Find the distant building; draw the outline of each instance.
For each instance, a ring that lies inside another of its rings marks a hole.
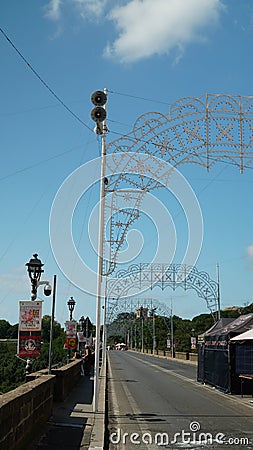
[[[148,308],[140,307],[136,309],[136,317],[137,319],[143,317],[145,319],[149,318],[148,317]]]
[[[242,307],[236,306],[229,306],[224,308],[223,307],[223,311],[230,311],[228,310],[234,311],[238,311],[240,313],[242,309]]]

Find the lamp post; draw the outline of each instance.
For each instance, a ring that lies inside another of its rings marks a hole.
[[[84,334],[85,324],[86,320],[85,320],[84,316],[81,316],[79,320],[79,324],[82,332],[82,341],[80,342],[79,338],[78,341],[78,350],[81,354],[82,349],[83,351],[84,339]]]
[[[73,297],[70,297],[70,298],[67,303],[70,315],[70,321],[72,320],[73,314],[73,313],[75,306],[76,303]]]
[[[73,313],[75,306],[76,303],[73,297],[70,297],[70,298],[67,303],[67,304],[69,311],[69,320],[72,321],[73,315]],[[70,360],[70,348],[68,348],[68,363]]]
[[[38,259],[38,255],[36,252],[27,264],[26,262],[27,269],[31,283],[32,287],[31,292],[31,300],[35,300],[37,297],[37,290],[41,276],[41,275],[44,271],[42,268],[44,264],[43,265],[40,259]]]
[[[80,325],[82,333],[84,330],[85,320],[84,316],[81,316],[81,318],[79,320]]]
[[[37,290],[40,285],[45,285],[44,290],[44,295],[50,296],[52,292],[52,288],[50,285],[49,281],[43,280],[45,281],[40,281],[41,275],[44,271],[42,268],[44,265],[38,257],[38,253],[35,253],[28,263],[26,263],[28,273],[31,283],[31,301],[35,301],[37,297]],[[49,373],[51,373],[52,351],[53,328],[54,318],[55,295],[56,289],[56,275],[54,276],[53,293],[52,314],[51,319],[50,332],[49,355]],[[31,361],[28,357],[27,361],[26,372],[29,373],[31,366]]]

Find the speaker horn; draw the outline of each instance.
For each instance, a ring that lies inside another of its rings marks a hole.
[[[91,118],[96,122],[103,122],[106,118],[106,112],[104,108],[102,107],[98,107],[98,106],[94,108],[93,108],[91,112]]]
[[[96,106],[104,106],[107,100],[107,98],[106,94],[102,91],[97,91],[92,94],[91,99],[92,103]]]

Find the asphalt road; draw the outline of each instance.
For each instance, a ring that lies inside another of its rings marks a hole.
[[[129,449],[153,449],[158,448],[183,449],[253,449],[253,405],[248,398],[244,403],[237,398],[222,393],[208,386],[203,385],[196,381],[196,367],[174,361],[161,359],[128,351],[110,351],[108,367],[108,409],[109,425],[108,438],[110,450]]]

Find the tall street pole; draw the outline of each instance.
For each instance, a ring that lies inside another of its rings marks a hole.
[[[56,275],[54,275],[53,284],[53,288],[52,307],[51,317],[50,334],[49,353],[49,359],[48,370],[48,374],[51,374],[52,360],[52,352],[53,334],[54,319],[55,311],[55,307],[56,289]]]
[[[156,341],[155,326],[155,310],[158,308],[154,308],[152,309],[153,321],[153,354],[155,353],[156,345]]]
[[[99,364],[100,342],[100,335],[101,313],[101,296],[103,276],[103,256],[104,234],[104,215],[105,193],[105,178],[106,156],[106,134],[107,130],[106,123],[105,119],[102,124],[102,144],[101,167],[100,190],[100,202],[99,223],[98,246],[98,255],[97,278],[97,290],[96,313],[96,338],[95,353],[94,376],[94,388],[93,411],[97,413],[98,407],[98,399],[99,377]],[[105,88],[104,93],[107,97],[107,89]]]
[[[144,329],[143,331],[144,326],[143,321],[144,321],[144,317],[142,315],[141,322],[142,325],[141,330],[141,337],[142,353],[144,352]]]
[[[174,358],[174,337],[173,320],[173,314],[172,301],[172,297],[171,299],[171,357]]]
[[[218,307],[217,316],[217,320],[220,320],[221,316],[220,299],[220,280],[219,269],[219,265],[217,262],[216,268],[217,272],[217,277],[218,291],[218,295],[217,302],[218,302],[217,309]]]

